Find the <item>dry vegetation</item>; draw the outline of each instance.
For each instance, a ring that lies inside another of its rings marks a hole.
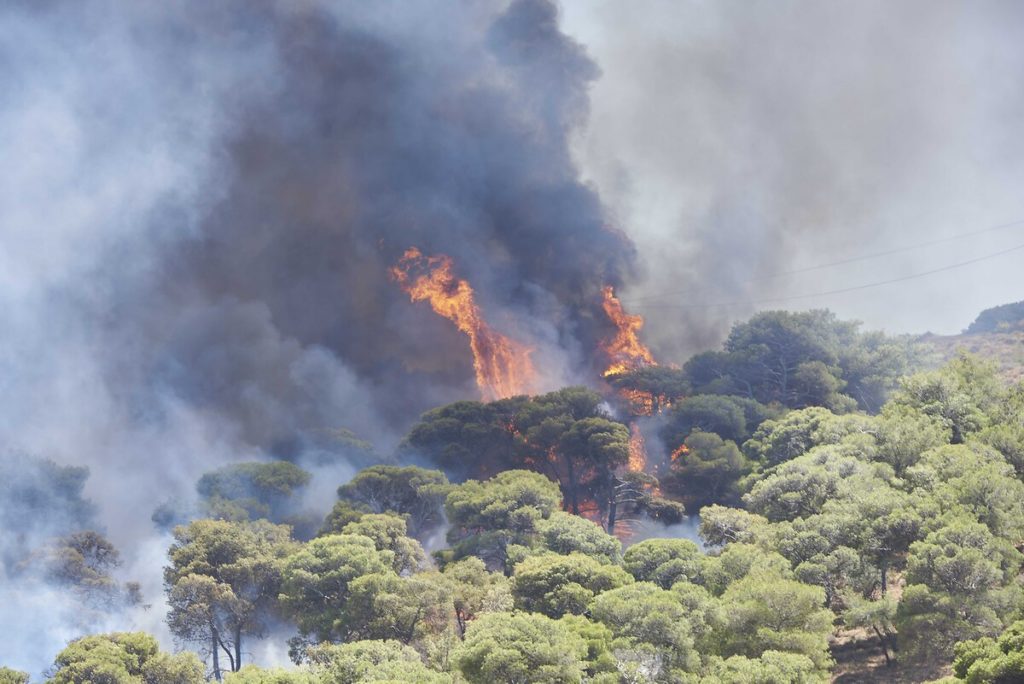
[[[998,364],[1000,373],[1010,384],[1024,380],[1024,329],[1004,332],[988,332],[947,336],[925,335],[920,339],[929,346],[927,361],[929,366],[938,367],[952,359],[962,350],[993,360]]]

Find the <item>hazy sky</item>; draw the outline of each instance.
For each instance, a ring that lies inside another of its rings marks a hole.
[[[717,302],[750,301],[827,291],[927,271],[1024,244],[1024,225],[886,257],[779,278],[766,276],[968,232],[1024,218],[1024,120],[1024,45],[1019,36],[1024,6],[1014,2],[783,2],[646,0],[642,3],[591,0],[562,2],[564,29],[584,44],[603,72],[593,87],[590,121],[575,143],[585,173],[639,247],[646,273],[622,297],[649,317],[648,334],[666,353],[681,354],[714,342],[731,320],[749,315],[751,306],[705,306]],[[896,332],[959,332],[985,307],[1024,298],[1024,250],[970,266],[892,286],[758,307],[829,307],[841,315]]]

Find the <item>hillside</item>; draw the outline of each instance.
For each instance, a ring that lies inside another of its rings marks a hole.
[[[964,332],[958,335],[943,336],[925,333],[920,339],[927,347],[926,364],[931,367],[938,367],[952,359],[962,350],[995,361],[998,365],[1001,376],[1009,382],[1019,382],[1024,379],[1024,301],[984,310]]]

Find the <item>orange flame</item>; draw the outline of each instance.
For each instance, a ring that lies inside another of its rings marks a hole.
[[[486,323],[475,301],[474,291],[467,281],[454,276],[452,259],[446,255],[424,256],[419,249],[412,247],[407,250],[396,265],[390,269],[390,275],[410,297],[413,302],[427,301],[435,312],[453,322],[457,328],[468,336],[473,357],[476,380],[483,399],[488,401],[530,393],[535,381],[535,373],[530,357],[531,349],[496,332]]]
[[[689,448],[684,444],[682,444],[672,451],[670,458],[673,463],[674,462],[681,458],[689,453]]]
[[[645,440],[637,422],[631,422],[630,427],[629,456],[628,467],[630,472],[640,472],[646,470],[647,460],[647,454]]]
[[[602,346],[610,361],[610,365],[604,372],[605,377],[629,371],[646,365],[657,365],[651,351],[639,340],[638,334],[644,323],[642,316],[626,314],[620,301],[616,296],[612,286],[605,286],[603,290],[603,310],[617,328],[616,335]]]

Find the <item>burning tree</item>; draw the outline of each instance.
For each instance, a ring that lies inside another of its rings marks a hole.
[[[452,259],[445,255],[426,256],[413,246],[407,250],[397,264],[390,271],[390,275],[409,295],[412,302],[427,301],[435,312],[451,321],[469,338],[477,384],[484,400],[491,400],[529,393],[535,384],[535,373],[530,357],[531,349],[493,330],[484,319],[475,299],[475,293],[467,280],[456,278]]]

